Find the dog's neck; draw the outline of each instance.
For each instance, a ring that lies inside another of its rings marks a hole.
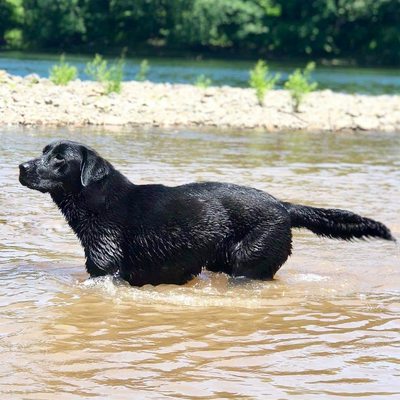
[[[101,181],[95,182],[87,187],[80,186],[74,190],[70,190],[60,189],[50,193],[53,200],[61,211],[72,228],[76,231],[76,224],[80,224],[89,218],[92,219],[102,215],[116,202],[126,194],[113,188],[121,187],[120,181],[128,181],[130,185],[134,186],[126,177],[114,169],[111,174]]]
[[[58,191],[60,192],[51,193],[51,197],[62,213],[67,221],[75,231],[75,224],[86,219],[90,215],[90,211],[85,205],[84,198],[82,192],[72,193],[74,192],[66,192]]]
[[[114,190],[105,189],[104,185],[114,186],[116,179],[126,179],[123,175],[118,173],[114,179],[103,182],[97,182],[91,186],[76,192],[69,192],[61,191],[51,193],[51,197],[61,211],[68,223],[80,240],[85,252],[87,260],[87,269],[90,275],[99,275],[98,269],[106,273],[112,274],[118,271],[120,262],[122,258],[122,250],[118,245],[121,241],[122,231],[112,216],[113,205],[123,197],[125,193]],[[100,221],[106,217],[109,221],[106,230]],[[105,197],[104,193],[110,193],[109,197]],[[91,270],[95,268],[96,272]]]

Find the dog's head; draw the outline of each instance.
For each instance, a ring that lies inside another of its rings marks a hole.
[[[19,179],[21,184],[35,190],[45,193],[53,193],[60,190],[67,192],[77,192],[90,185],[103,179],[109,174],[111,167],[109,163],[98,155],[94,150],[86,146],[76,142],[65,140],[52,142],[43,149],[43,154],[39,157],[19,165],[20,172]]]

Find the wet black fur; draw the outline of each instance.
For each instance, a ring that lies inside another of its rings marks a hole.
[[[199,273],[203,267],[213,271],[257,279],[271,279],[291,253],[291,228],[306,227],[318,235],[347,240],[364,237],[378,237],[389,240],[394,240],[389,230],[382,223],[342,210],[316,208],[281,202],[265,192],[247,187],[215,182],[193,183],[175,187],[160,185],[136,185],[132,183],[92,149],[79,143],[68,141],[58,141],[46,146],[41,157],[20,165],[20,183],[33,189],[49,193],[80,240],[85,250],[87,272],[93,277],[110,274],[117,274],[133,285],[170,283],[183,284]]]

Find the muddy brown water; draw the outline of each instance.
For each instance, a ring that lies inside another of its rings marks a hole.
[[[319,238],[306,231],[296,231],[293,255],[271,282],[232,280],[221,274],[204,273],[185,286],[164,285],[134,288],[105,279],[86,280],[82,249],[48,196],[19,186],[17,164],[35,156],[50,139],[65,137],[90,144],[136,183],[160,182],[172,185],[201,180],[219,180],[254,186],[283,199],[317,206],[346,208],[383,221],[400,237],[400,134],[364,134],[254,133],[138,130],[120,131],[1,128],[0,137],[0,397],[16,399],[281,399],[400,398],[400,269],[398,245],[383,241],[342,242]]]

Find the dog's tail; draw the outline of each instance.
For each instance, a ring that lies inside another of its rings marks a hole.
[[[350,240],[358,238],[378,237],[387,240],[396,241],[387,227],[383,224],[377,221],[367,218],[361,216],[346,210],[317,208],[284,202],[283,204],[290,214],[291,222],[291,226],[295,228],[306,228],[318,235],[337,239]]]

